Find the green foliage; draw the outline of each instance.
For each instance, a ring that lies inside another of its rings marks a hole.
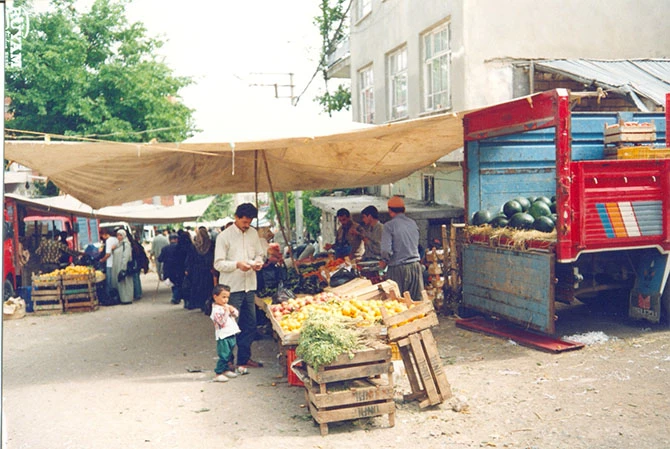
[[[296,354],[300,357],[309,365],[318,370],[322,366],[330,364],[341,354],[348,353],[353,357],[353,352],[363,346],[361,342],[361,334],[351,319],[322,312],[314,311],[308,316],[301,329],[298,346],[296,348]]]
[[[314,197],[323,196],[333,192],[329,190],[317,190],[313,191],[302,191],[303,217],[303,222],[305,229],[311,238],[314,238],[320,234],[320,226],[321,210],[311,204],[310,198]],[[288,192],[289,212],[291,216],[290,220],[292,227],[292,233],[295,229],[295,200],[293,192]],[[275,193],[275,199],[279,208],[279,218],[282,224],[286,224],[283,203],[283,193]],[[268,220],[274,220],[278,217],[274,208],[274,204],[270,201],[270,208],[267,214]]]
[[[201,218],[204,221],[215,221],[224,217],[233,215],[234,212],[233,207],[233,194],[220,194],[214,199]],[[194,201],[208,197],[211,195],[187,195],[187,201]]]
[[[155,56],[155,52],[163,45],[162,41],[147,36],[145,26],[140,22],[129,24],[125,16],[125,6],[130,0],[95,0],[89,12],[80,12],[75,9],[75,0],[52,0],[50,10],[42,13],[30,12],[30,31],[22,44],[22,67],[8,67],[6,73],[6,95],[12,99],[11,107],[14,119],[7,124],[8,128],[63,135],[72,135],[119,141],[181,141],[193,135],[195,130],[192,115],[193,111],[178,101],[179,90],[193,82],[190,78],[173,76],[172,70]]]
[[[351,106],[351,92],[349,88],[342,85],[338,85],[337,90],[332,94],[327,91],[323,95],[315,97],[315,101],[319,103],[323,108],[324,111],[329,113],[329,115],[334,111],[349,110]]]
[[[345,38],[347,33],[346,20],[352,4],[352,0],[321,0],[320,8],[321,14],[314,19],[314,23],[318,27],[321,38],[321,50],[317,72],[321,72],[323,76],[325,87],[325,93],[316,97],[315,100],[322,106],[324,111],[331,115],[333,111],[349,110],[351,103],[351,93],[350,88],[340,84],[336,89],[334,93],[331,94],[328,87],[327,63],[328,55],[334,52],[339,42]]]

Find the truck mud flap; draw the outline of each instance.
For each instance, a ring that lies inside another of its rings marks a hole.
[[[521,325],[525,328],[548,334],[555,333],[554,273],[555,259],[554,253],[528,252],[496,247],[490,247],[474,244],[466,244],[463,248],[463,306]]]

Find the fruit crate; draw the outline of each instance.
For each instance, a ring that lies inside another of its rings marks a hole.
[[[329,423],[345,421],[384,415],[388,415],[389,426],[395,426],[395,403],[393,399],[393,365],[391,361],[391,347],[380,343],[373,347],[354,352],[353,357],[348,354],[342,354],[331,364],[315,369],[308,364],[303,370],[293,364],[292,368],[296,374],[304,382],[306,399],[312,417],[320,427],[321,435],[327,435]]]
[[[411,308],[396,315],[390,316],[382,311],[384,324],[388,327],[387,333],[389,341],[397,343],[399,351],[412,391],[410,395],[404,395],[404,400],[419,400],[421,408],[438,404],[452,397],[451,389],[442,365],[438,349],[430,328],[438,324],[437,316],[431,301],[414,302]]]
[[[60,277],[54,277],[46,278],[42,276],[32,275],[31,295],[33,304],[33,312],[36,314],[51,314],[63,312],[62,292],[62,282]]]
[[[65,312],[87,311],[92,311],[98,309],[98,302],[96,284],[96,275],[93,271],[85,275],[80,274],[72,275],[63,275],[62,280],[62,293],[63,307]]]

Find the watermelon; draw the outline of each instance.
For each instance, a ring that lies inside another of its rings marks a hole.
[[[472,220],[472,224],[476,226],[478,226],[486,224],[492,219],[492,217],[491,213],[487,210],[480,210],[475,213]]]
[[[557,221],[557,215],[556,213],[552,213],[549,217],[553,222],[555,225]]]
[[[535,219],[528,213],[523,212],[519,212],[512,216],[509,221],[509,226],[518,229],[527,230],[532,228]]]
[[[541,201],[547,204],[548,205],[550,205],[552,201],[546,196],[538,196],[535,201]]]
[[[537,197],[535,196],[530,196],[526,198],[528,199],[528,200],[531,204],[536,201]]]
[[[495,228],[503,228],[507,226],[508,226],[509,221],[506,216],[502,215],[496,215],[489,223],[490,225]]]
[[[523,208],[522,206],[518,201],[514,200],[509,200],[511,201],[506,202],[503,207],[503,212],[507,218],[509,218],[515,214],[519,212],[523,212]]]
[[[553,222],[550,217],[546,216],[541,216],[534,220],[533,225],[533,229],[543,232],[548,232],[546,233],[552,232],[555,226]]]
[[[529,214],[533,216],[534,220],[541,216],[548,216],[552,213],[549,205],[542,200],[538,200],[533,203],[528,211]]]
[[[523,197],[517,197],[513,199],[518,202],[522,207],[522,212],[527,212],[531,205],[531,203],[527,198]]]
[[[556,203],[554,200],[550,205],[550,209],[552,213],[555,213],[556,211]]]

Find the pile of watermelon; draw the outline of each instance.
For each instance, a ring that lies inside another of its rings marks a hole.
[[[471,222],[473,225],[478,226],[487,224],[495,228],[501,228],[508,227],[523,230],[535,230],[548,233],[554,231],[556,220],[556,205],[554,197],[538,196],[540,197],[517,197],[506,202],[503,206],[500,211],[494,214],[487,210],[481,210],[476,212],[473,216]]]

